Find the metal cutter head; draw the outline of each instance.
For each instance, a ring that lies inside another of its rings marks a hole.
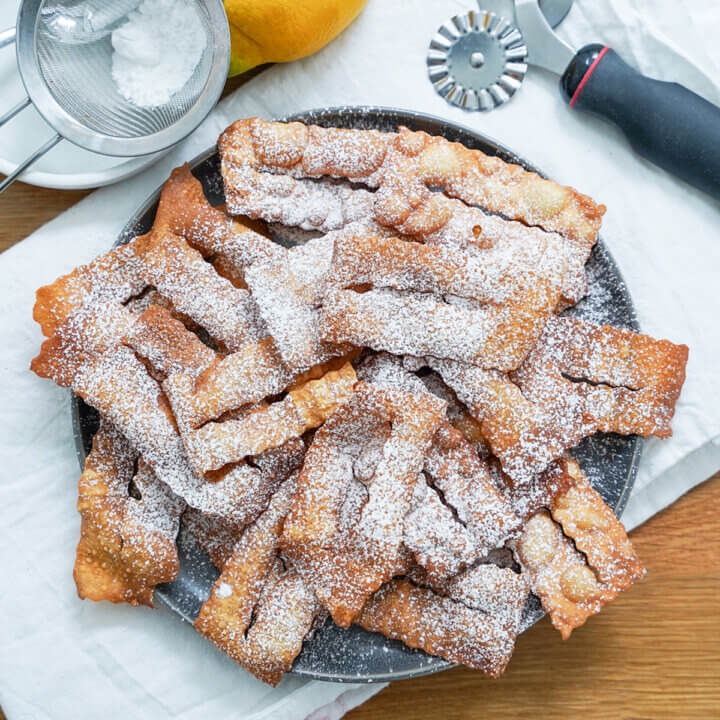
[[[433,37],[427,55],[428,74],[437,92],[450,103],[467,110],[490,110],[508,101],[520,86],[527,69],[527,49],[520,31],[504,18],[490,12],[479,10],[455,16],[441,26]]]

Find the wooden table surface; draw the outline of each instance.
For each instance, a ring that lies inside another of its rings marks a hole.
[[[640,718],[720,719],[720,473],[634,532],[631,537],[649,571],[647,577],[573,635],[569,641],[563,642],[546,619],[518,638],[516,652],[503,679],[487,681],[477,672],[457,669],[431,676],[395,683],[347,716],[349,720],[504,719],[583,718]],[[0,197],[0,252],[8,248],[82,198],[87,192],[46,190],[17,183]]]

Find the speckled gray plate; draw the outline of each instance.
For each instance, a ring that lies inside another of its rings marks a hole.
[[[354,627],[344,631],[328,621],[309,640],[294,664],[293,673],[306,677],[339,682],[371,682],[395,680],[439,671],[452,666],[447,662],[407,648],[402,644]],[[471,130],[431,116],[393,109],[369,107],[347,107],[306,112],[292,117],[320,125],[393,131],[399,125],[440,135],[542,174],[537,168],[496,142]],[[641,450],[641,440],[635,436],[597,435],[583,441],[573,452],[594,485],[618,515],[624,508],[636,474]],[[572,310],[572,314],[623,327],[638,329],[632,303],[624,281],[604,244],[601,240],[596,246],[587,266],[590,283],[588,296]],[[218,573],[189,537],[181,536],[180,543],[181,572],[175,582],[158,587],[156,597],[187,621],[193,622]],[[208,198],[214,204],[223,202],[223,188],[217,152],[214,148],[202,154],[191,163],[195,175],[201,180]],[[73,396],[73,417],[79,461],[83,464],[98,423],[97,413]],[[121,234],[118,243],[148,231],[154,219],[159,193],[159,189],[133,216]],[[537,600],[532,596],[525,610],[523,628],[528,628],[544,615]]]

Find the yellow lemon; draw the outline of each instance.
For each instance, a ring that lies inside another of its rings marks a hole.
[[[229,20],[232,44],[231,51],[230,76],[235,75],[262,63],[291,61],[312,54],[327,44],[348,26],[359,14],[366,0],[224,0],[224,6]]]

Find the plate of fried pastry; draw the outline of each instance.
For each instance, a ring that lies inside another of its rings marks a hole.
[[[646,573],[619,519],[638,465],[642,436],[667,437],[685,375],[688,347],[641,334],[623,281],[598,233],[605,207],[573,189],[554,182],[505,148],[470,130],[417,113],[377,108],[345,108],[310,112],[284,122],[241,118],[221,134],[217,146],[173,175],[130,221],[114,248],[38,291],[34,315],[46,338],[31,370],[71,390],[82,471],[77,495],[82,528],[73,573],[80,598],[170,607],[246,670],[273,685],[288,672],[337,682],[400,679],[463,664],[499,678],[510,660],[517,635],[546,613],[563,639]]]

